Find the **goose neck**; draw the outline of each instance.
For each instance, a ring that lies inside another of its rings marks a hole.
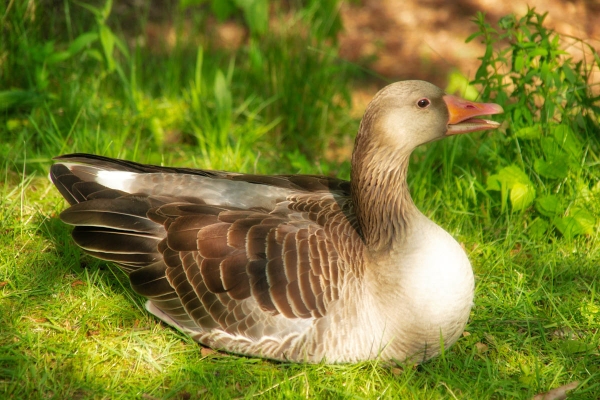
[[[412,220],[418,211],[411,198],[406,179],[410,153],[406,153],[389,148],[383,147],[374,148],[369,146],[359,149],[355,149],[352,162],[351,187],[355,211],[363,240],[370,250],[376,252],[389,249],[393,244],[402,239]]]

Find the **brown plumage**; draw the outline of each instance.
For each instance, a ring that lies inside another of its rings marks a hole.
[[[92,256],[115,262],[128,273],[133,290],[148,298],[147,308],[152,313],[206,345],[228,351],[274,359],[313,362],[349,362],[375,358],[423,361],[438,353],[443,339],[446,348],[458,338],[468,317],[473,295],[473,277],[469,262],[459,245],[443,230],[423,216],[412,202],[406,183],[409,153],[417,146],[450,134],[495,128],[499,124],[470,117],[501,112],[498,105],[470,103],[448,95],[429,83],[405,80],[382,89],[368,107],[360,127],[353,154],[351,183],[330,177],[291,175],[265,176],[153,166],[83,154],[61,156],[51,170],[52,181],[71,206],[60,215],[64,222],[75,226],[72,234],[76,243]]]

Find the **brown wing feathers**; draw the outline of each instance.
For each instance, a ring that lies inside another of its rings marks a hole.
[[[179,198],[126,193],[108,188],[95,182],[84,181],[62,164],[52,166],[51,176],[59,190],[72,206],[60,215],[64,222],[77,226],[73,231],[73,238],[85,251],[97,257],[118,263],[128,272],[134,290],[150,299],[155,305],[179,324],[188,328],[205,330],[219,327],[231,333],[259,335],[271,329],[260,325],[256,311],[247,305],[253,304],[268,315],[282,315],[288,318],[320,317],[326,315],[328,303],[337,298],[339,279],[337,250],[323,228],[328,223],[336,235],[339,222],[329,220],[332,214],[340,214],[338,205],[331,195],[295,195],[271,210],[259,209],[244,210],[204,204],[200,194],[198,198]],[[342,190],[341,181],[320,177],[262,177],[238,175],[226,176],[219,172],[219,179],[245,180],[252,182],[318,190]],[[112,163],[107,169],[143,170],[156,168],[163,172],[162,168],[125,162],[124,166]],[[101,165],[106,159],[96,158],[93,165]]]

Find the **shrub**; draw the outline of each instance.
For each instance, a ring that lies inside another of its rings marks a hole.
[[[564,237],[571,238],[580,234],[591,233],[598,220],[588,209],[594,207],[596,198],[600,195],[599,176],[592,166],[597,164],[600,141],[598,118],[600,112],[599,97],[592,89],[593,72],[598,72],[600,57],[593,47],[579,39],[566,36],[544,26],[545,15],[531,9],[521,18],[509,15],[502,18],[496,28],[487,22],[483,13],[478,14],[475,21],[479,29],[466,40],[480,39],[487,47],[480,66],[472,83],[482,87],[482,99],[494,101],[504,106],[508,124],[505,138],[497,137],[496,146],[504,148],[502,157],[495,158],[497,173],[488,177],[487,190],[501,192],[501,210],[506,209],[509,199],[512,211],[533,210],[528,227],[529,234],[536,236],[544,234],[554,226]],[[581,49],[582,57],[578,60],[565,49]]]

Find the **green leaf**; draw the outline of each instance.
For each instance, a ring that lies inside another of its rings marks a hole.
[[[565,238],[570,239],[578,235],[583,233],[577,222],[574,218],[570,217],[563,217],[561,218],[557,218],[553,220],[553,223]]]
[[[43,96],[33,91],[13,90],[8,91],[0,91],[0,111],[4,111],[13,108],[17,107],[32,106],[36,104],[42,100]]]
[[[538,217],[528,226],[527,230],[529,234],[530,237],[535,238],[539,238],[543,236],[547,231],[550,225],[547,221],[543,219]]]
[[[502,187],[502,184],[500,179],[498,175],[494,174],[494,175],[489,176],[487,181],[486,190],[499,191],[501,191]]]
[[[559,148],[566,153],[567,153],[571,161],[577,165],[580,161],[583,153],[583,147],[572,130],[568,125],[565,124],[555,125],[555,127],[552,134]]]
[[[567,354],[571,354],[584,353],[590,351],[594,351],[596,348],[596,346],[592,344],[586,343],[580,340],[576,340],[568,339],[570,340],[565,340],[561,342],[560,347],[563,352]]]
[[[484,34],[482,33],[484,32],[478,31],[474,33],[470,35],[469,35],[465,41],[465,43],[469,43],[470,42],[476,38]]]
[[[264,59],[260,48],[255,39],[251,39],[248,48],[248,53],[251,63],[251,65],[254,71],[264,71]]]
[[[469,79],[458,70],[453,70],[450,74],[448,78],[448,84],[445,91],[450,94],[458,93],[464,98],[468,100],[475,101],[479,97],[479,93],[475,87],[469,84]]]
[[[575,207],[571,210],[570,214],[578,223],[586,234],[593,234],[596,223],[596,219],[590,212],[585,209],[577,207]]]
[[[556,227],[566,238],[571,239],[576,236],[583,234],[593,234],[596,222],[596,218],[586,210],[576,207],[570,210],[568,217],[556,218],[553,222]]]
[[[567,177],[569,170],[569,166],[567,162],[565,157],[561,156],[556,156],[549,162],[542,159],[536,159],[534,162],[534,170],[540,175],[546,178],[555,179],[563,179]]]
[[[511,14],[502,17],[498,22],[498,26],[503,29],[507,30],[513,28],[516,23],[515,16]]]
[[[217,107],[218,116],[221,118],[227,119],[231,116],[232,102],[232,97],[225,76],[221,70],[217,70],[215,78],[214,89],[215,99]]]
[[[559,197],[554,195],[548,195],[537,198],[535,206],[537,211],[541,214],[547,217],[553,217],[563,212],[560,201]]]
[[[115,70],[115,65],[116,63],[113,54],[114,47],[115,43],[115,39],[114,35],[110,29],[105,25],[100,25],[100,38],[104,52],[104,54],[107,64],[108,70],[111,72]]]
[[[510,188],[516,183],[531,184],[529,178],[522,169],[515,165],[511,165],[503,168],[499,170],[497,175],[500,181],[505,184]]]
[[[515,132],[515,136],[522,139],[530,140],[534,140],[539,139],[542,135],[542,128],[540,124],[536,124],[534,125],[519,129]]]
[[[94,42],[98,40],[99,36],[96,32],[87,32],[82,34],[70,43],[68,50],[68,52],[73,55],[81,51],[85,47]]]
[[[560,124],[551,126],[551,134],[541,139],[540,143],[545,156],[546,161],[541,160],[536,160],[534,164],[534,169],[541,175],[545,177],[557,179],[564,179],[567,175],[570,168],[579,169],[583,152],[583,147],[580,141],[576,137],[571,128],[565,124]]]
[[[46,63],[50,65],[58,63],[66,60],[72,57],[79,52],[85,47],[91,43],[98,40],[98,34],[94,32],[89,32],[81,35],[74,40],[69,46],[68,50],[59,52],[54,52],[46,59]]]
[[[527,55],[532,58],[532,57],[539,56],[546,56],[548,55],[548,51],[546,49],[537,47],[539,48],[528,51]]]
[[[541,137],[540,144],[543,152],[547,159],[551,159],[553,158],[562,156],[562,150],[558,146],[557,142],[555,141],[553,137],[549,136]]]
[[[515,165],[502,168],[497,174],[489,176],[487,184],[487,190],[500,190],[502,199],[502,210],[506,205],[509,192],[512,207],[514,211],[523,210],[533,203],[536,193],[534,186],[525,172]]]
[[[102,13],[103,21],[106,21],[111,12],[113,0],[106,0],[106,2],[102,10]]]
[[[572,84],[576,84],[577,79],[576,76],[575,72],[566,64],[563,64],[562,69],[565,75],[565,78]]]
[[[88,49],[83,53],[90,57],[100,62],[104,61],[103,60],[103,57],[101,53],[98,50],[94,49]]]
[[[46,59],[47,64],[51,65],[54,64],[64,61],[68,59],[73,55],[68,52],[69,51],[63,51],[59,52],[54,53]]]
[[[268,0],[235,0],[235,2],[243,11],[245,19],[252,33],[258,34],[260,35],[266,32],[268,27],[268,19],[269,5]]]
[[[517,72],[521,71],[524,65],[524,58],[520,53],[516,53],[515,56],[514,68]]]
[[[522,210],[526,208],[533,203],[536,195],[536,192],[532,185],[524,184],[516,181],[510,190],[510,198],[513,210]]]

